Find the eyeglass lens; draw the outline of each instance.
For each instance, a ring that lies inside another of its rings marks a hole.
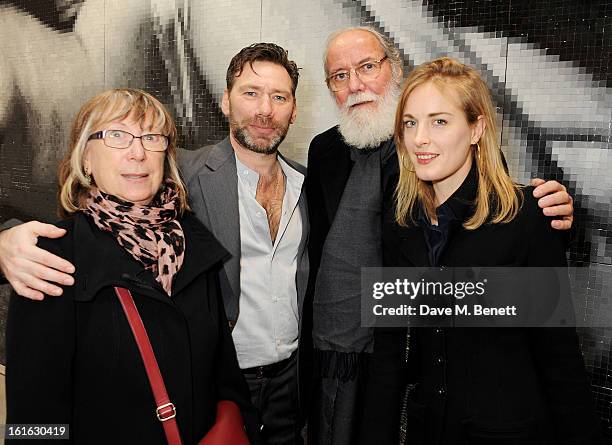
[[[339,72],[330,77],[330,85],[333,91],[339,91],[347,87],[352,72],[354,71],[356,75],[359,79],[367,81],[376,79],[380,73],[382,60],[380,61],[373,61],[367,62],[351,70]]]
[[[128,132],[120,130],[110,130],[105,133],[104,141],[107,146],[114,148],[128,148],[132,143],[134,138],[140,138],[144,148],[150,151],[164,151],[167,147],[167,140],[166,136],[158,134],[147,134],[137,137]]]

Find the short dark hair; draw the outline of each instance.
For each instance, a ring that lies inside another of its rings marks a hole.
[[[288,51],[273,43],[255,43],[244,48],[237,53],[232,59],[227,70],[226,79],[226,84],[228,91],[232,88],[236,77],[240,76],[247,62],[252,70],[254,61],[263,61],[275,63],[285,68],[291,79],[292,85],[292,93],[294,97],[298,82],[299,74],[298,68],[296,63],[288,58]]]

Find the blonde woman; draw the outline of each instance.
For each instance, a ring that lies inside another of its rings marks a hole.
[[[494,110],[487,86],[475,70],[449,58],[441,58],[421,65],[412,71],[405,84],[396,115],[395,137],[400,165],[396,185],[388,188],[383,232],[385,266],[566,266],[563,236],[551,228],[550,219],[542,215],[530,187],[522,187],[514,183],[506,171],[498,144]],[[406,348],[401,336],[378,329],[374,347],[389,365],[377,374],[386,376],[387,382],[373,376],[369,393],[369,409],[392,405],[396,421],[400,394],[389,395],[389,376],[400,376],[417,386],[408,399],[406,441],[410,444],[444,445],[475,444],[599,444],[600,436],[575,329],[445,328],[413,328],[411,334],[408,369],[395,374],[388,369],[398,368]],[[392,403],[382,401],[383,397],[393,397]]]
[[[14,424],[70,424],[70,443],[83,444],[135,443],[166,444],[162,423],[157,419],[155,402],[138,348],[113,287],[129,288],[149,336],[170,400],[174,403],[179,432],[184,444],[196,443],[214,426],[218,401],[231,400],[240,407],[248,432],[256,438],[257,422],[246,384],[239,367],[219,291],[217,271],[227,252],[189,210],[185,189],[176,167],[176,130],[173,120],[159,101],[141,90],[117,89],[104,92],[89,100],[78,113],[71,129],[69,152],[60,167],[60,212],[65,219],[57,225],[67,230],[67,235],[59,239],[40,239],[39,246],[75,264],[75,285],[63,287],[64,297],[33,301],[14,295],[10,302],[7,326],[7,422]]]

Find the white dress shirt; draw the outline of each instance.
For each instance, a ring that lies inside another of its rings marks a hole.
[[[240,223],[241,250],[240,273],[240,290],[239,316],[232,333],[237,353],[239,365],[243,369],[275,363],[287,358],[297,349],[299,319],[296,282],[297,258],[299,246],[302,235],[302,218],[298,207],[304,176],[279,157],[278,160],[286,178],[286,184],[279,227],[275,242],[272,244],[266,210],[255,200],[259,174],[241,163],[236,156]]]

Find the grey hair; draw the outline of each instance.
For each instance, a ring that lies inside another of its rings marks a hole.
[[[390,63],[392,68],[393,78],[400,82],[403,64],[400,52],[389,38],[370,26],[357,26],[355,27],[350,27],[338,30],[329,35],[326,44],[323,56],[323,65],[326,78],[329,74],[327,64],[327,60],[330,44],[338,37],[346,32],[359,30],[368,32],[374,36],[378,41]]]

